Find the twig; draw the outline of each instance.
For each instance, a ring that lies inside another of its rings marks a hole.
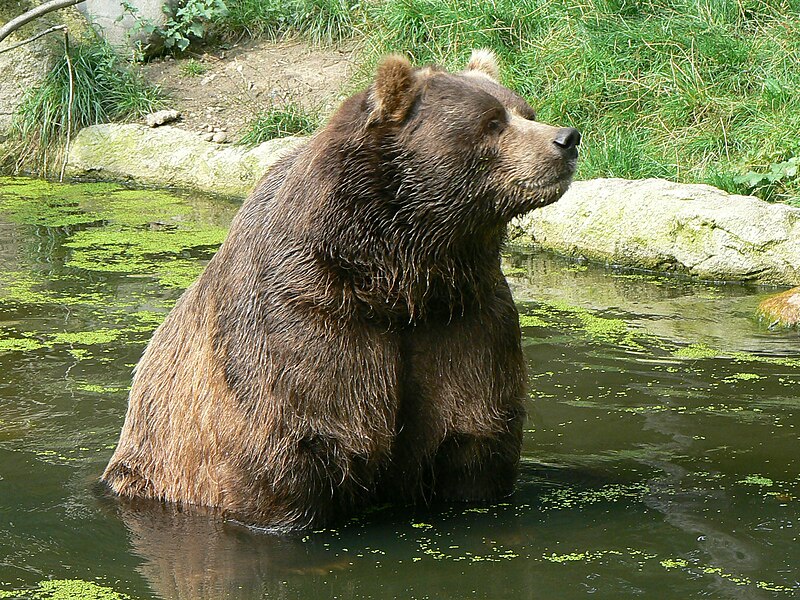
[[[67,125],[66,142],[61,170],[60,173],[59,182],[63,182],[64,175],[68,160],[71,140],[72,118],[72,109],[74,90],[74,83],[72,63],[69,54],[69,45],[68,32],[65,28],[64,35],[65,56],[68,68],[69,76],[69,94],[67,110]]]
[[[33,20],[55,10],[75,5],[85,1],[86,0],[51,0],[41,5],[34,8],[11,20],[0,28],[0,42],[18,29]]]
[[[43,36],[58,30],[65,30],[67,26],[63,25],[57,25],[36,34],[36,35],[7,47],[0,49],[0,54],[9,51],[26,44],[30,43]]]

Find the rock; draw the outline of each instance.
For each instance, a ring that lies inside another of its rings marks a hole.
[[[62,32],[55,32],[0,55],[0,145],[11,132],[11,124],[14,114],[25,98],[27,94],[39,85],[63,53],[64,36]],[[4,48],[8,47],[52,26],[66,23],[72,35],[80,36],[89,27],[81,15],[73,8],[55,11],[38,18],[14,32],[0,44]],[[4,2],[0,0],[0,25],[5,25],[7,22],[39,4],[30,0],[17,0]]]
[[[212,139],[215,143],[217,143],[221,144],[227,142],[227,134],[223,131],[218,131],[213,134]]]
[[[152,56],[163,51],[163,41],[156,33],[147,33],[145,25],[163,28],[169,19],[164,9],[174,10],[178,5],[177,0],[137,0],[128,4],[135,7],[135,11],[126,10],[123,2],[119,0],[86,0],[76,5],[100,35],[114,47],[140,51],[146,56]]]
[[[153,129],[138,124],[105,124],[83,128],[73,141],[68,158],[67,176],[98,180],[130,181],[135,184],[165,186],[194,189],[231,196],[244,197],[272,164],[288,151],[305,140],[291,137],[272,140],[253,148],[205,142],[195,133],[168,126]]]
[[[13,115],[24,99],[26,91],[40,84],[55,61],[55,53],[50,51],[45,39],[40,43],[33,43],[0,55],[0,114],[0,134],[7,134],[10,130]]]
[[[516,220],[513,226],[523,234],[513,241],[528,243],[560,254],[628,267],[681,272],[703,279],[793,285],[800,284],[800,209],[780,204],[770,204],[753,197],[733,195],[711,186],[680,184],[654,179],[632,181],[617,179],[601,179],[575,183],[559,201]]]
[[[204,141],[211,142],[213,141],[214,135],[214,134],[210,132],[205,132],[201,137]]]
[[[759,304],[758,311],[759,315],[767,321],[771,327],[779,325],[794,327],[800,325],[800,287],[796,287],[787,291],[770,297],[766,299]]]
[[[160,126],[177,120],[182,115],[176,110],[159,110],[159,111],[146,115],[145,121],[148,126],[152,128]]]

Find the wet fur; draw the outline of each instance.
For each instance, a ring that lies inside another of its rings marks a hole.
[[[512,492],[521,445],[525,376],[517,312],[500,268],[499,253],[509,218],[558,198],[567,186],[575,164],[554,154],[549,140],[555,128],[512,121],[531,107],[484,73],[449,74],[436,68],[413,69],[403,57],[390,57],[380,66],[374,86],[346,101],[324,129],[268,172],[235,218],[226,242],[155,333],[136,369],[122,438],[102,478],[119,494],[218,508],[226,517],[278,529],[320,526],[380,499],[426,501],[436,498],[477,501],[498,499]],[[507,133],[495,135],[488,119],[503,114]],[[513,182],[517,180],[551,182],[532,191]],[[472,70],[491,63],[484,54]]]

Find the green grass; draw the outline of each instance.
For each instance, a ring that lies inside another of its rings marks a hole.
[[[316,113],[306,111],[301,105],[293,101],[287,101],[275,105],[269,109],[261,112],[256,115],[238,141],[239,144],[253,146],[271,139],[293,135],[309,135],[319,126],[320,122]]]
[[[197,77],[204,74],[208,71],[208,66],[201,62],[194,59],[190,59],[180,64],[180,72],[183,77]]]
[[[72,135],[85,126],[135,117],[148,113],[161,105],[159,89],[145,83],[127,62],[117,56],[108,44],[95,38],[71,44],[69,50],[73,76],[73,98],[71,106]],[[53,153],[65,140],[69,123],[70,72],[66,55],[62,55],[41,84],[30,90],[14,117],[12,134],[20,142],[9,151],[21,162],[36,165],[46,176],[49,168],[53,168]]]
[[[331,43],[358,34],[361,26],[365,24],[362,3],[357,0],[226,0],[227,14],[215,20],[218,29],[229,37],[244,34],[254,37],[264,37],[274,39],[297,34],[307,37],[316,43]]]
[[[529,99],[543,121],[578,127],[584,135],[579,177],[669,178],[676,181],[709,183],[737,193],[754,191],[769,199],[796,201],[800,196],[800,177],[790,176],[768,185],[750,185],[754,173],[766,173],[800,153],[800,0],[365,0],[357,4],[349,0],[228,0],[228,15],[217,25],[231,32],[278,37],[298,34],[321,44],[351,37],[360,43],[362,72],[356,77],[363,86],[382,54],[404,51],[418,64],[435,62],[456,70],[462,67],[473,47],[488,47],[496,51],[503,63],[503,81]]]

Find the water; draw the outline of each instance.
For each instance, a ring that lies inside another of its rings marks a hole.
[[[282,537],[256,533],[210,517],[180,514],[157,505],[130,506],[108,497],[96,482],[114,446],[123,420],[130,372],[154,327],[212,254],[237,206],[225,201],[155,192],[134,192],[115,186],[56,186],[23,179],[0,179],[0,598],[211,598],[610,598],[780,598],[800,595],[800,399],[800,337],[793,331],[770,332],[751,316],[764,289],[708,284],[578,265],[549,256],[511,253],[504,263],[520,309],[530,381],[529,417],[517,493],[507,501],[491,507],[381,507],[335,529]]]

